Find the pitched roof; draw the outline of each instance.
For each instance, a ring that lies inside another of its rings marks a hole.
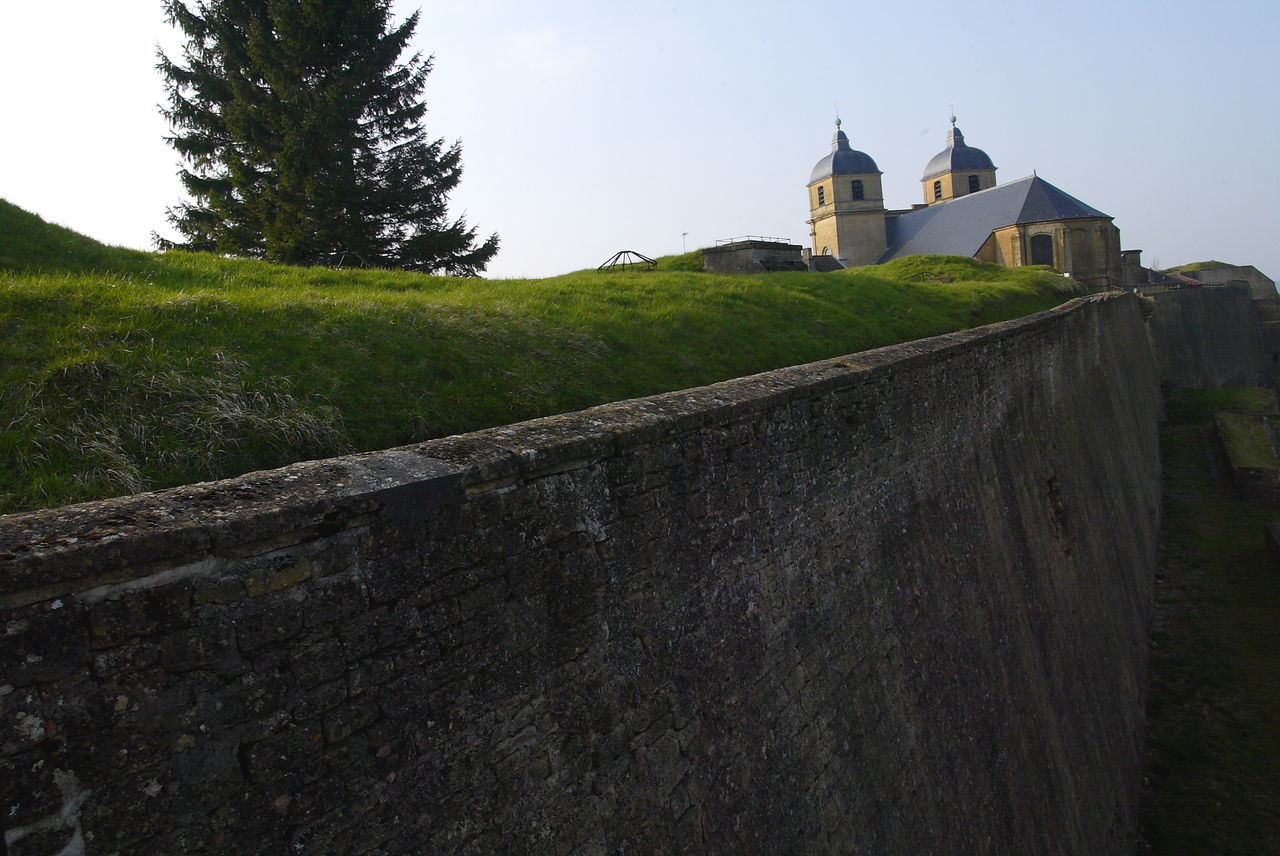
[[[1043,179],[1033,176],[911,211],[889,216],[886,221],[888,248],[878,261],[883,263],[899,257],[918,254],[975,255],[994,230],[1010,225],[1081,218],[1112,218],[1076,199]]]

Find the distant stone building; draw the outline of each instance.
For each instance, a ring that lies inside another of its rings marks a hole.
[[[1168,269],[1160,270],[1144,267],[1141,263],[1141,250],[1125,250],[1122,254],[1124,283],[1127,288],[1166,287],[1193,287],[1209,285],[1226,285],[1249,289],[1253,301],[1271,304],[1280,303],[1280,298],[1273,280],[1252,265],[1232,265],[1218,261],[1197,262]]]
[[[1252,265],[1233,265],[1209,262],[1189,265],[1174,269],[1165,273],[1178,273],[1185,277],[1206,284],[1243,284],[1248,286],[1254,300],[1275,300],[1277,296],[1275,282]]]
[[[843,266],[881,263],[904,256],[922,254],[963,255],[1006,266],[1045,264],[1098,289],[1119,288],[1123,283],[1119,233],[1110,216],[1078,200],[1036,175],[1002,185],[996,184],[996,167],[985,152],[967,144],[953,117],[946,148],[930,160],[921,179],[925,202],[906,210],[888,210],[884,204],[881,174],[872,157],[851,147],[838,119],[831,153],[816,163],[808,182],[812,259],[830,255]]]
[[[1141,262],[1141,249],[1131,249],[1122,251],[1123,284],[1125,288],[1144,292],[1166,290],[1172,288],[1197,287],[1206,284],[1175,271],[1163,271],[1145,267]]]

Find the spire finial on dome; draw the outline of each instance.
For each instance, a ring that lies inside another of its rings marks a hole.
[[[951,101],[949,116],[950,124],[946,133],[946,148],[931,159],[926,167],[922,180],[932,180],[943,173],[956,171],[995,170],[995,166],[985,152],[966,143],[964,136],[956,124],[955,101]],[[926,193],[931,197],[931,186]]]
[[[947,142],[949,147],[964,146],[964,139],[962,134],[956,126],[955,102],[950,100],[950,127],[947,133]]]
[[[842,121],[840,117],[837,104],[836,109],[835,124],[836,130],[832,140],[833,150],[838,150],[842,148],[848,148],[848,136],[841,130]]]

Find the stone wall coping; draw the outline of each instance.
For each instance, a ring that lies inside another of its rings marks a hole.
[[[481,490],[571,469],[611,455],[619,448],[656,442],[817,394],[867,383],[899,370],[932,362],[995,340],[1021,335],[1053,323],[1097,300],[1134,299],[1129,293],[1114,292],[1073,299],[1053,309],[1008,321],[729,380],[701,387],[610,403],[586,409],[390,449],[295,464],[227,479],[0,517],[0,605],[20,605],[123,582],[259,544],[269,544],[290,533],[299,533],[298,542],[314,532],[339,531],[379,514],[401,493],[409,503],[438,502],[450,493]]]

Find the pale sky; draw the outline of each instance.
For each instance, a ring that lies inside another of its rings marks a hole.
[[[944,143],[951,100],[968,143],[986,150],[1004,183],[1035,172],[1058,187],[1114,217],[1125,248],[1143,249],[1144,264],[1166,266],[1211,258],[1254,266],[1280,279],[1278,140],[1280,124],[1274,49],[1280,38],[1280,3],[1275,0],[1012,2],[911,0],[870,3],[800,0],[787,4],[634,0],[619,5],[573,0],[533,3],[523,0],[396,0],[399,17],[422,8],[415,48],[436,58],[425,94],[431,135],[462,142],[465,172],[451,205],[484,235],[497,230],[503,245],[487,276],[545,276],[598,265],[620,248],[656,256],[691,249],[745,233],[807,241],[805,184],[813,164],[829,151],[836,104],[852,144],[877,160],[890,208],[921,201],[920,172]],[[181,199],[176,154],[164,143],[163,82],[154,67],[157,44],[176,56],[178,41],[155,0],[7,0],[0,10],[0,198],[108,243],[150,250],[152,231],[169,234],[164,209]]]

